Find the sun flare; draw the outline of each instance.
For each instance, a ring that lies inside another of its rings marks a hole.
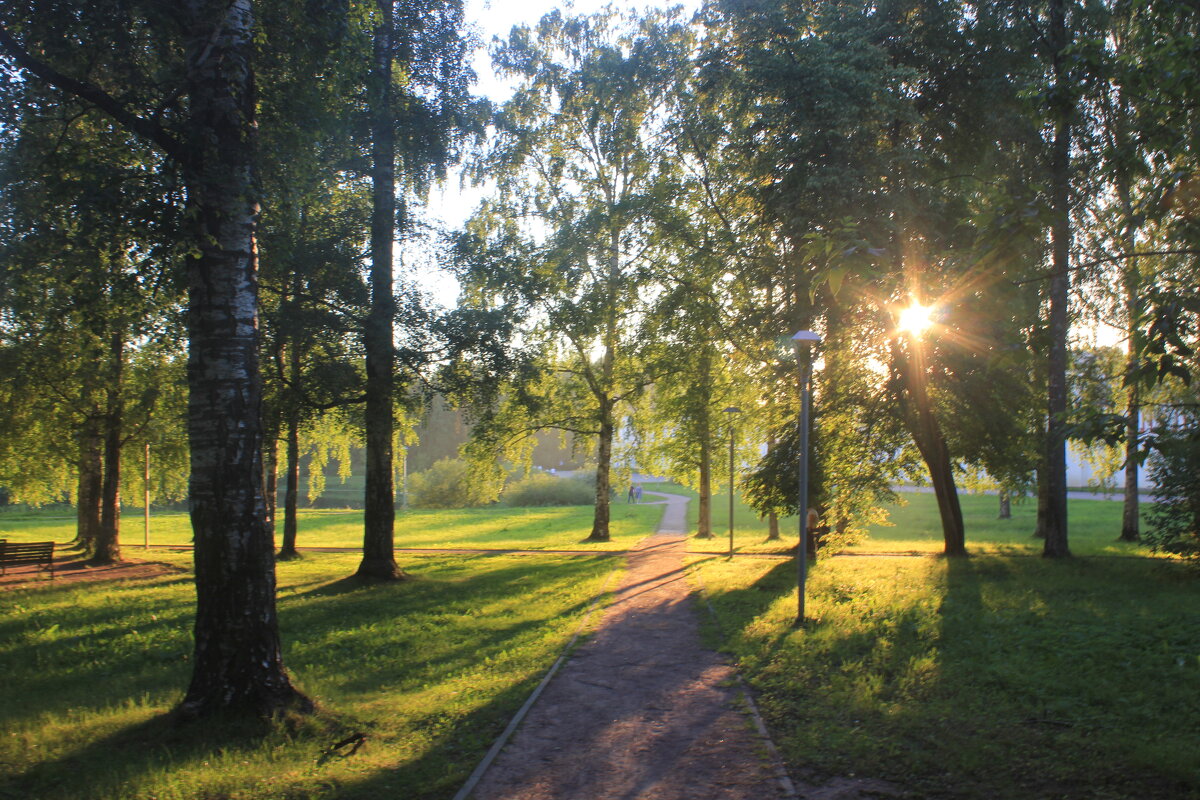
[[[932,317],[934,310],[934,306],[925,306],[918,303],[912,305],[902,310],[899,315],[898,326],[899,330],[918,336],[925,332],[933,323]]]

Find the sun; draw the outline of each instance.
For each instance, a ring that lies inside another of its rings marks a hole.
[[[902,310],[899,315],[898,330],[917,336],[921,335],[934,324],[932,318],[935,308],[932,306],[925,306],[914,302],[912,305]]]

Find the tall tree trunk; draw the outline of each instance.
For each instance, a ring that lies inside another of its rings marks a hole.
[[[370,112],[372,116],[372,211],[370,240],[371,252],[371,308],[365,324],[364,343],[366,354],[366,406],[365,410],[366,448],[363,557],[356,573],[361,577],[377,580],[394,580],[404,577],[394,558],[393,393],[394,389],[393,296],[393,259],[396,211],[395,180],[395,155],[392,78],[392,52],[394,33],[393,0],[377,0],[378,23],[374,32],[374,60],[371,79]]]
[[[586,541],[610,541],[611,489],[611,482],[610,478],[613,442],[615,429],[612,400],[606,397],[602,399],[599,415],[599,434],[598,438],[594,520],[592,530]]]
[[[905,418],[911,434],[930,474],[942,524],[944,543],[944,554],[948,556],[966,556],[965,529],[953,474],[953,465],[947,444],[933,411],[926,384],[926,371],[920,341],[911,342],[911,354],[904,352],[898,341],[893,344],[893,357],[902,377],[907,398]]]
[[[713,538],[712,523],[712,474],[711,387],[712,353],[706,347],[701,354],[698,366],[698,383],[696,402],[694,407],[697,414],[699,454],[699,485],[697,538],[705,539]]]
[[[255,174],[252,4],[247,0],[216,4],[190,0],[184,6],[190,21],[186,53],[189,118],[186,144],[187,218],[193,221],[194,254],[187,259],[188,279],[190,492],[197,598],[192,680],[179,710],[187,717],[226,712],[267,716],[287,707],[308,708],[312,705],[294,689],[283,666],[276,609],[273,538],[267,526],[262,479],[261,377],[259,373],[255,228],[258,211]]]
[[[1011,497],[1008,491],[1002,489],[999,494],[999,506],[998,519],[1011,519],[1012,515],[1011,510]]]
[[[258,310],[255,232],[257,213],[254,139],[253,0],[182,0],[177,4],[184,27],[183,87],[188,98],[187,118],[178,138],[148,117],[137,117],[98,88],[69,80],[30,55],[0,28],[0,46],[33,74],[105,111],[130,132],[155,145],[183,166],[191,254],[187,257],[190,492],[197,602],[192,679],[179,710],[183,716],[208,716],[219,713],[270,715],[285,707],[311,708],[311,703],[293,688],[282,665],[276,610],[273,541],[266,524],[262,469],[261,382],[258,364]]]
[[[700,428],[699,445],[699,474],[698,523],[697,538],[708,539],[713,538],[712,523],[712,453],[710,409],[705,407],[699,421]]]
[[[299,558],[296,546],[298,527],[299,450],[299,430],[300,424],[299,415],[295,409],[289,409],[287,415],[285,456],[286,462],[284,520],[282,543],[277,558],[284,560]]]
[[[274,537],[276,520],[278,485],[278,458],[279,452],[278,431],[276,426],[271,426],[264,434],[264,497],[268,528]]]
[[[80,446],[77,500],[77,531],[75,544],[89,555],[93,553],[100,529],[103,464],[102,459],[102,438],[98,411],[86,415],[80,433]]]
[[[1068,43],[1064,0],[1050,0],[1050,41],[1054,82],[1052,108],[1054,131],[1051,149],[1050,174],[1052,259],[1049,292],[1048,418],[1046,444],[1046,508],[1044,556],[1056,558],[1069,556],[1067,510],[1066,442],[1068,388],[1067,383],[1067,344],[1069,328],[1069,305],[1070,282],[1069,260],[1071,240],[1070,209],[1070,163],[1072,103],[1069,98],[1064,62]]]
[[[110,364],[104,427],[104,471],[101,490],[101,511],[100,526],[89,563],[99,565],[120,562],[119,532],[120,514],[120,490],[123,408],[122,385],[123,376],[124,340],[121,334],[112,334],[109,345]]]
[[[1138,452],[1140,427],[1141,399],[1136,377],[1141,347],[1140,323],[1141,317],[1141,283],[1138,260],[1132,253],[1136,252],[1136,238],[1137,224],[1132,203],[1130,181],[1126,171],[1123,167],[1117,170],[1117,190],[1125,223],[1123,246],[1129,257],[1122,269],[1125,317],[1128,335],[1125,371],[1125,383],[1127,392],[1125,446],[1125,471],[1123,513],[1119,541],[1136,542],[1140,540],[1139,510],[1140,505]],[[1117,150],[1123,149],[1124,141],[1123,131],[1118,131]],[[1122,105],[1122,120],[1127,115]]]
[[[1128,397],[1126,411],[1125,474],[1122,525],[1119,541],[1136,542],[1140,541],[1140,525],[1139,514],[1140,508],[1138,444],[1140,429],[1140,398],[1138,388],[1131,378],[1128,382]],[[1127,374],[1136,369],[1137,363],[1136,351],[1132,351],[1132,344],[1131,351],[1126,367]]]

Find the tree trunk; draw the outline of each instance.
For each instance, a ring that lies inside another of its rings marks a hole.
[[[299,414],[293,409],[289,409],[286,424],[286,440],[285,455],[286,461],[284,522],[282,542],[277,558],[284,560],[299,558],[296,546],[298,527],[299,447]]]
[[[767,514],[768,524],[768,534],[767,541],[773,541],[780,540],[781,538],[778,516],[776,512],[772,511]],[[767,441],[767,450],[769,454],[775,447],[776,443],[773,436],[768,436]]]
[[[704,408],[699,419],[699,476],[698,523],[697,538],[708,539],[713,538],[712,523],[712,484],[711,421],[709,415],[711,409]]]
[[[1046,485],[1045,446],[1043,442],[1042,455],[1037,468],[1037,505],[1034,538],[1045,539],[1048,514],[1048,494]]]
[[[274,538],[276,518],[278,486],[278,457],[279,451],[278,430],[271,426],[264,434],[264,497],[268,528]]]
[[[95,544],[99,534],[101,519],[101,501],[103,468],[102,459],[102,437],[97,413],[90,413],[85,417],[80,434],[80,449],[77,500],[77,532],[75,544],[90,555],[94,552]]]
[[[1140,329],[1141,307],[1141,284],[1138,260],[1130,254],[1123,271],[1124,306],[1128,339],[1125,370],[1125,383],[1127,392],[1125,446],[1125,474],[1122,525],[1119,541],[1140,542],[1139,509],[1140,505],[1139,482],[1139,460],[1138,455],[1140,427],[1141,399],[1136,379],[1141,343]],[[1124,248],[1127,254],[1136,252],[1136,235],[1137,225],[1132,203],[1129,177],[1123,168],[1118,170],[1118,191],[1125,220]],[[1117,145],[1125,144],[1121,135]]]
[[[1140,541],[1140,526],[1139,513],[1140,509],[1138,445],[1140,426],[1140,399],[1137,387],[1131,381],[1128,385],[1128,402],[1126,412],[1125,475],[1122,526],[1119,541],[1136,542]],[[1131,356],[1126,370],[1136,369],[1136,356]]]
[[[370,240],[371,252],[371,308],[365,324],[366,378],[365,438],[366,444],[363,557],[357,571],[358,576],[375,580],[394,580],[404,577],[394,558],[393,393],[394,389],[393,296],[393,257],[396,211],[395,182],[395,155],[392,80],[393,0],[377,0],[379,22],[374,31],[374,63],[372,68],[370,106],[372,117],[372,211]]]
[[[897,341],[893,345],[893,355],[903,380],[908,407],[904,416],[912,436],[929,472],[937,501],[943,532],[945,556],[966,556],[965,529],[953,474],[953,465],[945,439],[933,411],[926,384],[926,373],[921,342],[916,340],[911,343],[912,354],[907,354]]]
[[[613,416],[613,405],[611,399],[605,398],[601,402],[599,418],[600,430],[598,439],[594,521],[592,530],[586,541],[610,541],[610,483],[612,449],[615,427]]]
[[[106,413],[103,418],[104,428],[104,471],[101,490],[101,506],[100,525],[89,562],[98,566],[120,562],[119,532],[120,514],[120,488],[123,410],[122,383],[124,340],[120,334],[113,334],[110,340],[109,355],[111,360],[109,372],[109,384],[107,388]]]
[[[1007,491],[1001,490],[999,497],[999,508],[998,519],[1011,519],[1012,515],[1011,510],[1011,499],[1010,495]]]
[[[1067,515],[1066,438],[1068,389],[1067,384],[1067,343],[1069,328],[1069,297],[1070,287],[1069,254],[1071,239],[1070,212],[1070,161],[1072,104],[1068,97],[1064,63],[1067,38],[1064,0],[1050,0],[1050,40],[1054,86],[1052,105],[1054,132],[1051,150],[1050,173],[1052,261],[1049,294],[1048,416],[1046,446],[1046,507],[1044,556],[1056,558],[1069,556]]]
[[[185,171],[194,253],[187,258],[188,287],[190,492],[197,598],[193,676],[179,711],[186,717],[231,713],[269,716],[286,707],[311,708],[311,704],[291,684],[282,662],[276,607],[273,538],[267,526],[262,475],[261,381],[258,362],[257,275],[255,232],[257,214],[254,143],[253,38],[251,0],[235,0],[214,9],[199,0],[189,0],[186,87],[189,100]]]

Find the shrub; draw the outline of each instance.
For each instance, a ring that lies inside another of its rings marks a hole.
[[[584,479],[559,477],[545,473],[533,473],[529,477],[509,484],[501,498],[504,504],[510,506],[554,506],[591,505],[595,498],[594,482]]]
[[[1156,485],[1157,498],[1147,515],[1148,527],[1144,539],[1155,551],[1169,553],[1189,560],[1200,566],[1200,479],[1200,432],[1196,415],[1188,415],[1185,426],[1160,433],[1157,439],[1157,452],[1151,462],[1151,475]]]
[[[490,501],[470,478],[468,465],[463,460],[446,458],[438,461],[428,470],[412,474],[410,478],[411,503],[415,507],[441,509],[460,508],[483,505]]]

